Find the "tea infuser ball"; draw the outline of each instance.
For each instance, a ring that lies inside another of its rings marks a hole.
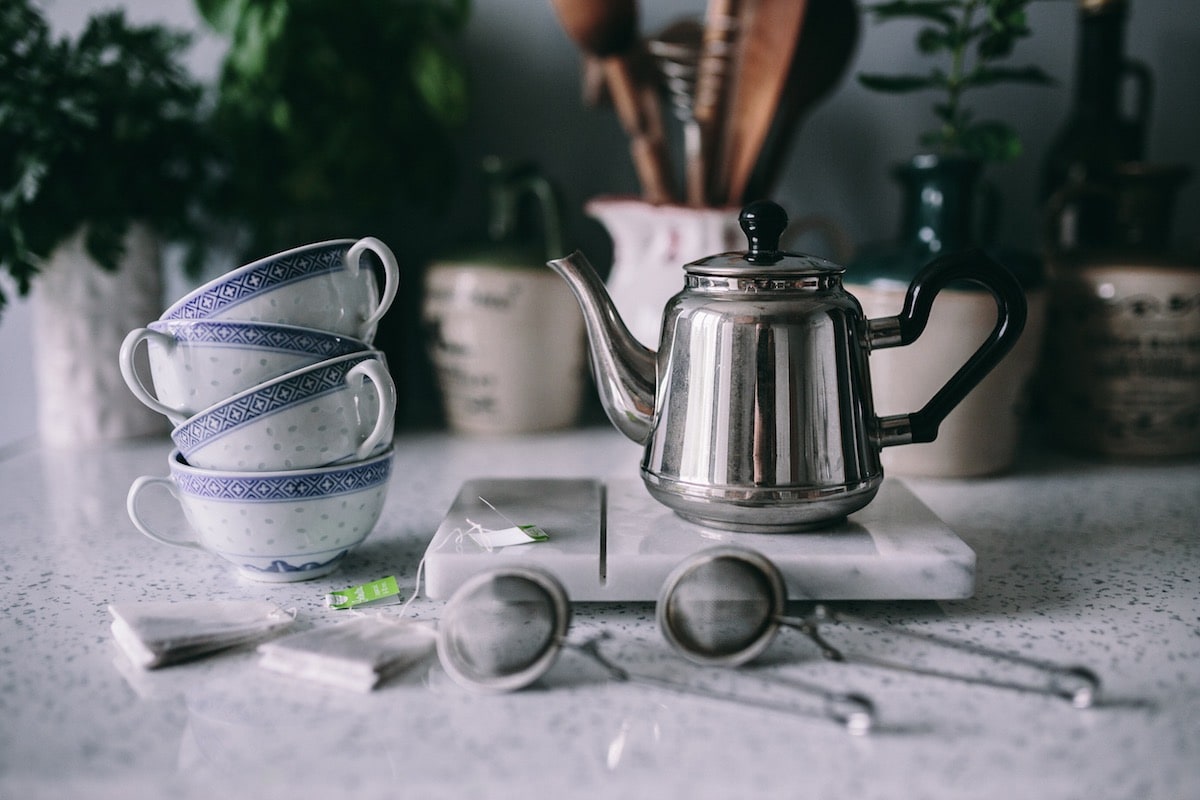
[[[644,684],[656,688],[783,713],[823,717],[841,724],[853,735],[869,733],[874,721],[874,705],[862,695],[835,693],[793,682],[792,687],[822,699],[822,708],[816,712],[751,696],[710,691],[674,679],[633,672],[611,661],[600,652],[599,643],[607,637],[604,633],[577,644],[565,639],[570,619],[569,598],[559,580],[537,567],[499,567],[471,577],[448,599],[438,631],[437,648],[440,664],[455,682],[470,689],[491,692],[506,692],[524,688],[546,673],[564,647],[571,647],[603,667],[612,680]],[[719,614],[721,624],[712,627],[725,632],[726,640],[739,644],[751,639],[750,655],[729,647],[730,657],[747,660],[768,644],[774,631],[771,604],[762,602],[762,590],[783,592],[782,583],[772,587],[770,580],[763,581],[757,567],[738,570],[736,565],[718,563],[719,594],[689,593],[707,584],[706,579],[687,584],[679,598],[687,608],[720,607],[722,597],[744,597],[753,617],[759,621],[754,629],[739,626],[734,615]],[[703,624],[690,631],[705,641],[714,641]],[[689,639],[690,646],[701,647]]]
[[[753,660],[768,647],[781,627],[792,627],[807,636],[828,660],[854,663],[985,686],[1049,695],[1069,701],[1076,708],[1084,709],[1096,704],[1101,679],[1085,666],[1063,666],[1040,659],[892,627],[890,633],[963,653],[986,657],[998,662],[1042,673],[1045,684],[1020,683],[1008,678],[958,674],[941,668],[921,666],[869,655],[848,655],[825,639],[820,629],[825,624],[852,622],[849,618],[820,604],[804,617],[786,617],[786,584],[777,566],[763,554],[742,546],[720,546],[699,552],[677,565],[664,583],[657,602],[656,615],[661,632],[671,646],[684,657],[699,664],[738,666]],[[862,697],[830,694],[829,698],[847,702],[849,706],[862,708]],[[854,624],[878,630],[882,627],[857,619]],[[840,712],[833,705],[829,715],[837,718]]]
[[[494,692],[512,691],[530,685],[550,669],[562,648],[570,617],[570,609],[566,591],[558,580],[543,570],[513,565],[478,574],[465,582],[447,602],[438,629],[437,649],[441,666],[456,682],[468,688]]]
[[[687,659],[700,664],[735,666],[752,661],[770,645],[779,628],[778,620],[785,610],[786,589],[783,577],[774,563],[755,551],[735,546],[709,548],[677,566],[664,582],[656,607],[657,623],[668,642]]]

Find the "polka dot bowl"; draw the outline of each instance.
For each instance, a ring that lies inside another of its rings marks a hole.
[[[297,247],[250,263],[219,276],[182,297],[163,313],[160,320],[205,319],[280,323],[316,328],[372,342],[378,323],[394,301],[399,284],[399,271],[394,255],[386,245],[372,236],[357,240],[339,239]],[[376,262],[382,265],[384,288],[381,294],[375,277]]]
[[[126,509],[136,528],[149,538],[168,545],[205,550],[233,564],[241,575],[262,582],[291,582],[311,579],[332,573],[351,550],[363,542],[377,524],[385,501],[394,456],[391,449],[368,459],[338,466],[269,472],[238,472],[201,469],[188,464],[177,449],[170,454],[168,477],[142,476],[133,481],[127,496]],[[162,506],[151,507],[150,495],[156,487],[166,489],[179,503],[188,524],[184,530],[164,524]]]
[[[187,418],[256,385],[326,359],[370,349],[369,345],[360,340],[317,329],[286,325],[235,321],[195,320],[170,320],[157,322],[131,331],[126,337],[119,352],[119,362],[124,379],[132,393],[149,408],[165,415],[176,425],[183,423]],[[142,341],[146,346],[151,386],[144,383],[137,367],[137,359]]]
[[[204,469],[254,471],[305,469],[365,458],[392,445],[397,392],[381,352],[372,350],[324,360],[250,388],[183,421],[170,434],[187,463]]]

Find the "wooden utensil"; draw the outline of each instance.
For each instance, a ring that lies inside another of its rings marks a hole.
[[[712,174],[710,196],[727,204],[738,204],[744,196],[747,182],[780,105],[809,5],[821,5],[807,0],[742,0],[739,17],[741,32],[725,116],[724,139]]]
[[[637,10],[634,0],[551,0],[562,27],[584,52],[601,58],[613,106],[630,141],[631,155],[642,187],[643,199],[658,204],[671,202],[672,194],[665,131],[655,87],[639,79],[634,68],[634,55],[639,45]]]
[[[700,136],[699,165],[689,165],[688,174],[704,176],[704,186],[690,187],[688,200],[691,205],[701,206],[710,204],[712,197],[709,191],[713,166],[720,151],[724,122],[723,111],[725,107],[735,44],[740,34],[738,12],[743,0],[709,0],[697,69],[693,115]]]
[[[682,128],[683,136],[685,199],[690,206],[703,206],[706,199],[706,177],[701,150],[701,131],[694,114],[697,68],[705,27],[698,19],[686,18],[674,22],[656,36],[647,41],[647,48],[656,61],[663,84],[671,98],[671,107]]]
[[[780,101],[767,135],[753,164],[752,172],[739,192],[729,198],[737,204],[769,196],[777,181],[800,120],[839,83],[852,59],[859,34],[859,13],[853,0],[809,0],[809,6]],[[741,160],[743,165],[749,161],[748,155]],[[735,184],[742,183],[739,176]]]

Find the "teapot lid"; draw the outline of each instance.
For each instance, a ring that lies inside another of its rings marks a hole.
[[[792,253],[780,249],[779,240],[788,225],[787,214],[781,206],[769,200],[758,200],[746,205],[739,215],[739,223],[747,238],[748,248],[745,252],[732,251],[703,258],[685,265],[684,269],[690,274],[724,277],[755,276],[818,276],[844,273],[843,267],[826,259],[812,255]]]

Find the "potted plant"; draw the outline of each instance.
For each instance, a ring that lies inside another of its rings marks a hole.
[[[195,0],[201,16],[230,43],[218,80],[212,128],[227,168],[212,187],[205,204],[215,218],[231,226],[237,256],[244,261],[317,240],[375,235],[395,250],[409,288],[422,285],[417,272],[436,246],[433,234],[457,183],[457,152],[453,134],[465,121],[468,108],[467,78],[457,39],[468,19],[469,0],[341,0]],[[427,369],[417,333],[420,297],[416,290],[404,291],[380,327],[377,340],[402,388],[404,417],[421,413],[413,408],[431,396],[432,374],[413,377],[411,370]]]
[[[936,97],[931,108],[936,125],[918,136],[924,150],[894,173],[904,189],[903,226],[900,237],[907,251],[892,254],[903,262],[919,261],[918,267],[938,252],[964,247],[988,236],[995,220],[986,212],[982,232],[975,213],[981,171],[986,164],[1013,160],[1022,153],[1020,136],[1010,124],[997,119],[981,119],[966,102],[966,93],[1003,84],[1046,85],[1052,81],[1042,69],[1034,65],[1008,66],[1001,63],[1011,55],[1017,42],[1031,34],[1025,12],[1030,0],[895,0],[867,7],[876,21],[914,20],[921,23],[915,38],[917,51],[935,62],[926,73],[891,75],[859,73],[859,83],[870,89],[887,93],[933,92]],[[907,282],[914,263],[888,264]],[[927,189],[940,191],[941,203],[926,202],[936,196]]]
[[[1014,460],[1020,427],[1016,422],[1039,351],[1045,303],[1041,265],[1035,254],[995,244],[997,197],[979,182],[985,165],[1016,159],[1022,151],[1019,133],[1005,121],[980,117],[965,100],[977,90],[1007,84],[1043,87],[1052,81],[1037,65],[1007,65],[1017,43],[1031,34],[1025,12],[1030,0],[896,0],[869,6],[867,11],[877,22],[917,21],[916,50],[934,63],[922,74],[859,74],[858,79],[866,88],[890,94],[933,93],[933,126],[918,137],[923,150],[892,172],[902,189],[901,224],[896,239],[864,246],[847,269],[847,282],[872,317],[895,313],[901,306],[904,288],[920,268],[939,254],[980,245],[1021,279],[1030,303],[1030,319],[1018,348],[945,420],[936,442],[884,452],[885,467],[897,472],[947,476],[988,474],[1006,469]],[[988,334],[994,321],[994,307],[987,293],[955,286],[938,303],[945,311],[930,324],[943,328],[914,347],[882,353],[872,362],[877,411],[887,414],[914,411],[927,401],[930,388],[940,385]]]
[[[197,237],[192,205],[206,164],[201,111],[202,89],[180,65],[189,38],[160,26],[133,26],[117,11],[92,16],[76,40],[54,38],[45,19],[29,0],[11,0],[0,12],[0,274],[9,277],[18,294],[32,293],[34,368],[39,395],[39,431],[51,444],[73,444],[158,431],[161,420],[128,396],[116,365],[116,354],[123,334],[161,312],[160,244],[165,240]]]

